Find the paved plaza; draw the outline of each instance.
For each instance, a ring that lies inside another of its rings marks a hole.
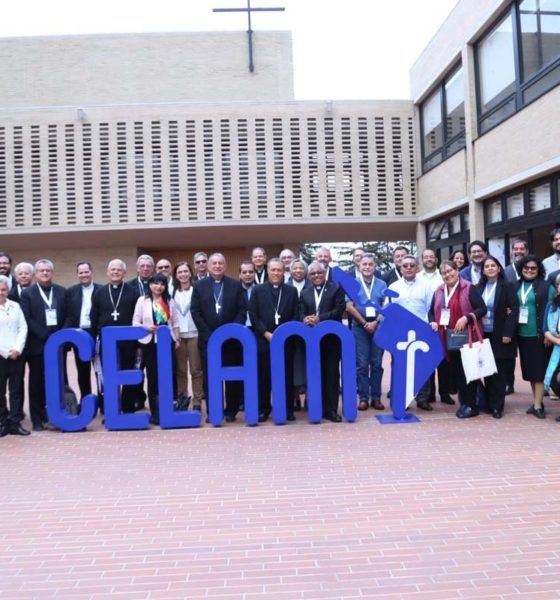
[[[301,412],[296,423],[279,427],[269,423],[251,429],[239,421],[216,429],[208,425],[196,430],[163,430],[155,428],[142,432],[107,432],[98,418],[84,433],[46,432],[23,438],[9,436],[0,440],[2,465],[0,551],[0,600],[67,598],[74,600],[214,598],[253,600],[370,598],[391,600],[416,599],[560,599],[560,425],[553,418],[560,414],[560,401],[547,401],[548,418],[541,421],[524,413],[529,401],[527,385],[518,384],[518,393],[507,398],[505,417],[498,421],[487,415],[466,421],[456,420],[453,408],[438,403],[433,413],[421,413],[421,424],[379,425],[372,410],[360,414],[357,423],[309,425]]]

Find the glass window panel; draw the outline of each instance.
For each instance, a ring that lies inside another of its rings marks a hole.
[[[515,88],[515,77],[514,54],[511,13],[509,14],[478,44],[477,51],[479,74],[480,101],[482,112],[486,112],[513,92]]]
[[[447,155],[448,157],[452,155],[465,147],[465,137],[463,134],[462,136],[458,138],[453,142],[448,145],[447,150]]]
[[[524,200],[523,193],[521,192],[508,197],[507,196],[506,202],[506,206],[507,218],[509,219],[524,215]]]
[[[440,151],[439,153],[435,155],[424,161],[423,165],[424,171],[426,171],[436,166],[442,162],[443,158],[442,156],[442,152]]]
[[[486,218],[487,224],[498,223],[502,221],[502,210],[501,199],[496,201],[491,202],[487,204]]]
[[[550,208],[551,206],[551,183],[546,183],[539,186],[529,189],[529,212],[534,212]]]
[[[451,234],[455,234],[460,233],[461,229],[461,214],[459,213],[450,217]]]
[[[490,115],[481,121],[480,126],[480,133],[484,133],[504,120],[511,115],[515,113],[515,101],[512,97],[512,99]]]
[[[447,124],[447,139],[450,139],[461,133],[465,128],[464,103],[463,72],[461,67],[445,84],[445,92],[447,116],[446,122]]]
[[[543,65],[545,65],[560,57],[560,7],[556,8],[557,14],[545,14],[541,15],[541,29],[542,51]]]
[[[521,36],[523,61],[523,72],[525,80],[530,79],[541,67],[537,16],[534,14],[528,14],[522,13],[520,16]]]
[[[424,140],[424,155],[428,156],[439,149],[443,147],[443,134],[441,108],[441,94],[439,89],[422,104],[422,120]]]
[[[523,92],[523,103],[526,104],[532,101],[560,83],[560,65],[559,65],[526,87]]]

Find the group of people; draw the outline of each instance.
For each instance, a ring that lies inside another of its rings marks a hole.
[[[134,412],[143,409],[148,401],[152,424],[159,424],[157,364],[158,328],[164,325],[170,328],[173,347],[174,393],[177,407],[201,411],[208,396],[208,339],[219,326],[234,322],[249,327],[257,339],[259,422],[266,422],[272,411],[270,341],[275,330],[284,323],[297,320],[312,328],[324,320],[342,321],[345,313],[355,340],[356,351],[358,410],[384,410],[382,397],[383,351],[376,343],[376,332],[384,316],[374,309],[388,302],[397,302],[438,331],[446,354],[435,375],[421,388],[415,399],[418,409],[432,411],[437,387],[442,404],[456,404],[451,395],[458,394],[457,418],[471,418],[486,410],[498,419],[503,415],[506,395],[513,392],[515,363],[518,348],[523,378],[531,383],[533,402],[526,412],[544,419],[543,395],[550,389],[560,392],[560,229],[550,234],[554,253],[544,261],[531,253],[525,240],[515,240],[511,249],[511,264],[504,268],[481,240],[470,242],[467,253],[457,252],[439,266],[435,251],[427,247],[417,259],[404,245],[394,249],[392,269],[380,274],[375,255],[356,247],[348,273],[359,282],[358,302],[353,302],[333,280],[330,249],[320,248],[309,265],[287,248],[276,258],[267,259],[264,248],[254,248],[249,259],[240,262],[238,278],[226,276],[226,261],[222,253],[196,252],[191,266],[186,260],[173,265],[166,258],[155,262],[149,254],[138,257],[135,276],[127,280],[127,266],[120,258],[109,261],[105,286],[95,282],[92,266],[87,260],[76,265],[77,283],[67,289],[53,282],[54,264],[48,259],[12,266],[11,256],[0,251],[0,437],[9,434],[30,435],[22,424],[24,416],[24,375],[26,364],[29,370],[28,386],[29,408],[33,431],[41,431],[47,427],[43,349],[50,335],[64,327],[82,328],[98,341],[104,327],[131,325],[143,326],[147,334],[138,341],[119,342],[120,369],[140,368],[146,370],[147,396],[143,384],[122,386],[121,411]],[[469,328],[490,340],[498,371],[483,382],[466,382],[459,350],[452,349],[450,334],[459,334]],[[340,423],[339,402],[341,349],[337,336],[329,335],[322,337],[320,367],[324,419]],[[288,339],[285,348],[286,416],[290,422],[303,407],[306,382],[305,349],[300,338]],[[226,422],[234,422],[244,403],[243,382],[227,381],[224,387],[224,414]],[[80,397],[92,393],[92,361],[82,361],[74,349],[67,350],[74,353]],[[242,364],[241,346],[232,339],[221,348],[223,365]],[[98,377],[96,390],[103,410],[102,380]],[[98,343],[98,356],[104,351]]]

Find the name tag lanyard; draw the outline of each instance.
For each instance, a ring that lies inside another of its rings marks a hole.
[[[495,290],[497,282],[495,282],[490,286],[487,285],[483,291],[482,296],[485,303],[486,304],[488,304],[488,300],[495,295]]]
[[[39,284],[37,284],[38,289],[41,296],[47,308],[45,310],[45,318],[47,327],[53,326],[57,326],[57,318],[56,309],[52,309],[53,292],[53,288],[51,287],[48,298]]]
[[[371,298],[373,291],[374,278],[372,278],[371,285],[369,289],[364,280],[362,275],[360,273],[360,281],[363,289],[366,296],[367,300],[371,302]],[[372,306],[365,306],[365,314],[366,318],[371,318],[376,316],[375,308]]]
[[[316,311],[315,313],[317,317],[319,314],[319,308],[323,293],[324,293],[325,289],[325,285],[324,284],[319,294],[315,288],[314,291],[315,301],[316,307]]]
[[[458,280],[449,293],[446,285],[444,285],[444,307],[441,314],[440,325],[447,327],[450,321],[450,313],[449,304],[455,292],[459,285],[459,281]]]
[[[518,322],[521,324],[527,324],[529,319],[529,310],[527,306],[526,306],[529,294],[530,294],[533,288],[532,284],[529,284],[529,288],[525,288],[525,282],[523,282],[520,289],[521,303],[519,314],[519,318]]]

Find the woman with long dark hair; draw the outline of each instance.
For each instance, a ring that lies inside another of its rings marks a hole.
[[[200,355],[198,347],[198,331],[191,315],[190,308],[193,289],[193,271],[188,262],[183,261],[176,265],[173,272],[173,279],[174,287],[173,298],[177,307],[180,333],[179,344],[175,349],[176,363],[176,386],[180,405],[188,406],[189,374],[190,370],[191,385],[193,396],[193,410],[200,411],[204,396],[203,387],[203,379]]]
[[[464,267],[468,266],[468,263],[465,252],[462,250],[456,250],[450,255],[450,260],[456,265],[458,270],[461,271]]]
[[[544,269],[541,259],[535,255],[530,254],[522,258],[518,265],[520,274],[517,292],[519,304],[519,315],[517,331],[520,361],[523,379],[530,382],[533,396],[533,405],[527,410],[527,414],[531,414],[540,419],[544,419],[546,415],[543,404],[544,384],[544,379],[550,353],[545,340],[543,328],[547,304],[554,294],[554,290],[544,278]]]
[[[482,318],[486,313],[486,307],[482,298],[474,286],[469,282],[459,277],[458,267],[452,261],[443,261],[440,270],[444,283],[436,289],[429,314],[429,320],[434,330],[439,332],[445,351],[445,356],[440,367],[449,369],[450,379],[456,380],[459,394],[460,407],[456,414],[457,418],[468,418],[478,416],[479,412],[476,406],[476,381],[467,383],[459,351],[450,351],[447,347],[447,330],[453,330],[457,333],[464,332],[468,325],[474,325],[476,320]]]
[[[159,425],[158,378],[157,361],[157,329],[161,326],[166,326],[170,328],[173,342],[176,348],[179,344],[179,321],[175,302],[169,297],[167,277],[162,273],[157,273],[150,278],[146,295],[138,299],[133,318],[133,325],[144,327],[149,333],[138,341],[142,344],[143,355],[146,366],[148,389],[148,396],[151,415],[150,423]]]
[[[493,417],[498,419],[502,417],[505,403],[506,376],[508,360],[515,359],[516,353],[516,334],[519,312],[519,307],[515,289],[504,277],[504,270],[498,259],[490,255],[482,262],[481,269],[482,273],[480,281],[476,286],[486,305],[488,311],[482,320],[484,337],[490,340],[498,372],[484,379],[487,406]]]

